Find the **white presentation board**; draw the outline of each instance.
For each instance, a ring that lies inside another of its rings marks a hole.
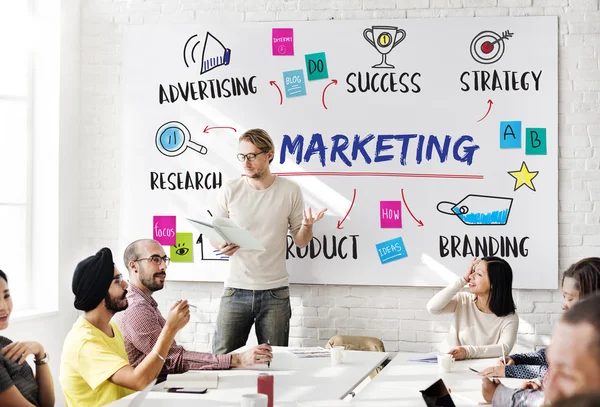
[[[515,288],[556,288],[558,279],[557,190],[557,19],[553,17],[375,20],[259,23],[224,25],[166,25],[129,27],[124,35],[122,92],[122,176],[120,250],[130,241],[159,234],[174,261],[169,270],[170,280],[224,281],[229,262],[209,245],[185,218],[209,221],[219,187],[244,174],[236,158],[239,134],[256,126],[269,131],[277,147],[271,171],[300,184],[308,207],[329,209],[326,217],[314,227],[314,239],[305,250],[295,247],[289,236],[288,269],[292,283],[372,285],[438,286],[463,273],[473,256],[496,255],[507,259],[513,268]]]

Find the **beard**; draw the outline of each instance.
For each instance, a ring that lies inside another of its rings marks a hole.
[[[107,293],[105,297],[105,305],[107,309],[115,313],[125,310],[128,306],[128,302],[126,298],[127,291],[124,292],[121,298],[114,299],[114,298],[110,296],[110,293]]]
[[[155,282],[155,278],[161,275],[166,276],[166,274],[162,272],[160,273],[156,273],[151,276],[147,277],[140,277],[140,282],[148,289],[153,292],[155,292],[163,289],[164,287],[164,282],[156,281]]]

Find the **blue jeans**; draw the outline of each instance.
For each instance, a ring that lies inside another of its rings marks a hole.
[[[226,287],[222,296],[217,321],[216,330],[213,340],[213,354],[225,354],[246,345],[247,340],[253,323],[255,323],[255,329],[259,345],[268,342],[274,346],[288,346],[290,320],[291,316],[291,309],[289,295],[289,287],[281,287],[269,290],[249,290]]]

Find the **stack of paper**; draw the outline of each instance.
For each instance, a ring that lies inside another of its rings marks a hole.
[[[302,348],[287,348],[287,350],[296,356],[300,358],[311,358],[326,357],[330,357],[329,350],[325,349],[321,347],[304,347]]]

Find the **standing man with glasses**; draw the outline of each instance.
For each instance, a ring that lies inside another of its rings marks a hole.
[[[186,301],[179,302],[172,307],[167,320],[155,344],[147,356],[135,368],[129,364],[122,335],[116,323],[111,320],[114,315],[128,307],[128,301],[126,297],[128,286],[115,266],[110,248],[103,248],[94,255],[79,262],[73,275],[72,288],[75,298],[74,304],[76,309],[85,312],[77,320],[65,339],[61,361],[60,380],[67,406],[103,406],[144,388],[156,378],[161,370],[168,350],[177,332],[186,325],[190,317],[189,307]]]
[[[158,309],[158,304],[152,296],[155,292],[163,289],[166,276],[166,270],[170,262],[170,258],[166,256],[162,245],[157,241],[149,239],[141,239],[133,242],[127,246],[124,255],[124,262],[129,272],[130,282],[127,298],[129,303],[128,309],[119,315],[118,322],[124,337],[127,354],[131,366],[139,365],[154,347],[166,322]],[[181,373],[191,370],[220,369],[228,369],[232,367],[249,367],[256,364],[265,364],[271,361],[271,348],[267,345],[257,346],[241,354],[216,355],[198,352],[188,351],[173,341],[168,350],[163,368],[159,376],[159,381],[165,378],[166,374]]]
[[[297,247],[304,248],[313,237],[312,226],[323,217],[326,209],[322,209],[313,215],[311,207],[305,210],[302,192],[298,185],[290,180],[272,174],[269,168],[275,153],[274,143],[267,132],[261,129],[253,129],[245,132],[239,139],[239,152],[237,156],[247,176],[229,182],[220,192],[217,201],[215,216],[230,218],[257,238],[266,250],[262,251],[242,249],[232,243],[211,241],[212,245],[230,258],[230,271],[221,300],[213,343],[213,352],[218,354],[227,353],[246,344],[251,327],[254,323],[258,342],[277,346],[287,346],[289,337],[289,321],[291,317],[288,276],[286,265],[287,235],[289,231]]]

